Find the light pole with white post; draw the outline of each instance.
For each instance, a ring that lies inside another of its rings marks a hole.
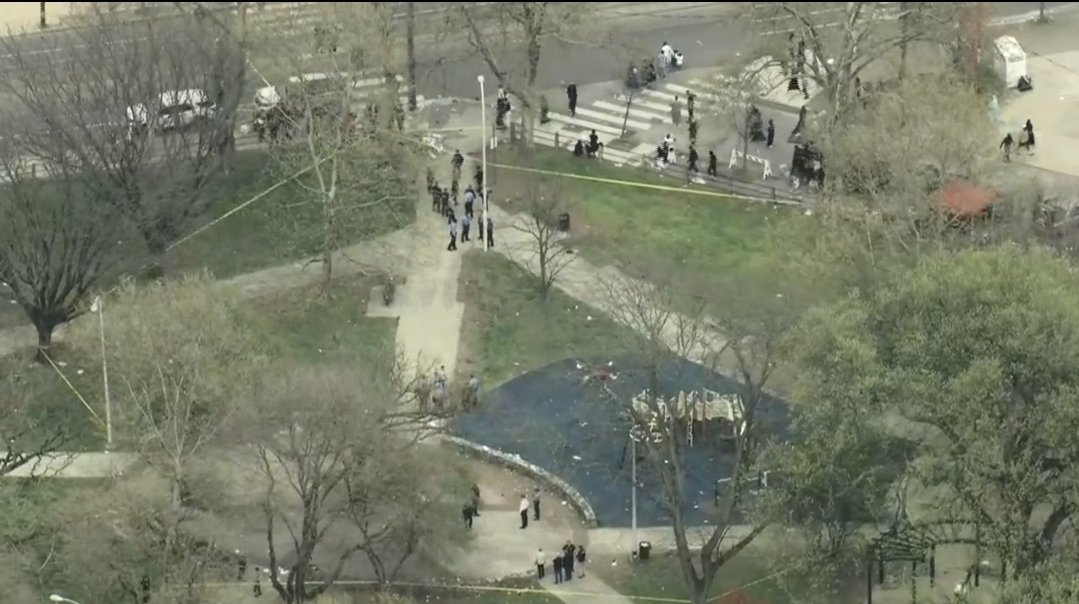
[[[633,541],[633,552],[638,555],[639,543],[637,528],[637,467],[636,444],[636,436],[631,428],[630,437],[631,461],[631,479],[632,483],[631,496],[631,521]]]
[[[59,603],[68,604],[80,604],[75,601],[62,596],[57,594],[52,594],[48,597],[50,601]]]
[[[486,135],[486,105],[485,98],[484,77],[482,74],[477,76],[480,89],[481,111],[482,130],[484,139],[483,144],[481,149],[482,189],[483,214],[482,215],[483,224],[481,230],[490,228],[490,224],[488,221],[488,195],[487,180],[488,176],[487,163],[487,153],[486,155],[488,141]],[[488,249],[488,242],[493,239],[489,232],[483,242],[485,253]]]
[[[91,311],[97,313],[99,320],[99,331],[102,361],[103,386],[104,390],[107,438],[106,445],[106,450],[111,450],[113,446],[113,427],[111,413],[111,404],[107,364],[106,347],[104,325],[104,303],[101,297],[96,296],[91,306]]]

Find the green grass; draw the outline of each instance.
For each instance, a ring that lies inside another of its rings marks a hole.
[[[365,317],[366,301],[370,291],[370,281],[351,277],[335,283],[334,298],[322,298],[307,290],[297,289],[251,301],[250,328],[265,336],[266,343],[275,358],[307,363],[335,361],[354,362],[392,352],[397,322],[391,319]],[[47,426],[66,426],[71,437],[66,450],[101,450],[104,445],[104,431],[54,367],[33,363],[26,354],[0,360],[0,388],[0,401],[23,401],[25,413],[5,413],[0,420],[0,428],[11,428],[22,424],[28,417],[47,418]],[[104,417],[102,370],[90,355],[62,344],[53,351],[58,368],[100,417]]]
[[[658,283],[671,283],[683,290],[707,296],[710,292],[707,286],[728,275],[752,271],[810,243],[806,229],[798,229],[801,214],[789,208],[721,196],[716,197],[567,178],[544,177],[542,182],[562,195],[573,222],[572,230],[582,257],[603,264],[615,263]],[[488,161],[613,180],[626,180],[681,188],[678,181],[597,161],[583,161],[567,153],[544,149],[526,152],[510,148]],[[531,189],[536,177],[520,171],[496,168],[494,179],[497,199],[513,198]],[[522,202],[513,202],[510,207],[519,210],[526,209]]]
[[[257,201],[215,224],[168,252],[163,263],[166,271],[172,273],[207,270],[220,279],[315,256],[319,249],[321,225],[317,203],[302,203],[311,196],[308,190],[294,182],[275,189]],[[230,173],[222,176],[203,193],[210,203],[205,213],[185,228],[185,233],[190,233],[216,220],[284,179],[288,172],[271,163],[268,153],[261,151],[244,151],[236,154]],[[414,220],[415,205],[411,199],[390,202],[370,208],[342,211],[337,217],[336,242],[341,247],[396,230]],[[137,242],[121,267],[121,271],[132,271],[142,266],[148,258],[140,236],[128,225],[117,223],[117,240]],[[0,284],[0,328],[30,324],[19,305],[10,303],[10,291]],[[353,207],[364,200],[342,199],[342,205]],[[112,282],[107,279],[98,284],[106,288]]]
[[[628,596],[681,599],[688,600],[690,593],[685,584],[681,570],[675,557],[661,555],[646,561],[622,563],[615,567],[605,564],[595,564],[588,570],[606,582],[617,591]],[[743,552],[722,567],[718,573],[710,591],[710,597],[718,598],[742,588],[750,600],[744,604],[791,604],[798,601],[783,582],[771,576],[775,571],[770,568],[767,560]],[[735,598],[731,602],[741,602]]]
[[[461,298],[467,300],[457,369],[464,374],[474,370],[483,379],[486,387],[493,387],[506,380],[549,363],[569,357],[594,357],[625,349],[635,336],[601,312],[575,300],[554,288],[545,301],[537,288],[537,279],[501,255],[470,251],[464,255],[459,289]]]

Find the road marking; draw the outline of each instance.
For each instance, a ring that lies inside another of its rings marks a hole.
[[[585,108],[578,108],[576,112],[578,116],[582,116],[610,123],[618,127],[620,135],[624,118],[617,115],[595,111]],[[651,123],[645,123],[630,119],[625,121],[627,127],[639,130],[646,130],[651,127]]]
[[[665,124],[672,124],[670,117],[664,113],[656,114],[636,108],[639,104],[634,100],[628,113],[632,116],[647,120],[658,121]],[[599,108],[621,113],[624,116],[626,109],[625,105],[619,105],[605,101],[595,101],[592,105]],[[662,107],[657,105],[660,111],[663,111]]]
[[[603,132],[617,136],[621,136],[621,129],[603,124],[596,124],[580,119],[552,112],[548,114],[551,119],[586,129],[595,129],[599,132]]]

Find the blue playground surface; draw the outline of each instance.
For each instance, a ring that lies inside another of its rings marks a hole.
[[[566,359],[514,378],[484,396],[478,409],[455,420],[452,430],[461,437],[520,456],[562,478],[577,489],[593,507],[600,526],[621,527],[631,525],[631,465],[628,434],[629,422],[612,399],[603,394],[601,387],[584,379],[597,367],[608,366],[609,361]],[[685,516],[690,525],[706,525],[714,511],[715,480],[730,476],[734,458],[715,444],[715,439],[699,439],[693,447],[683,447],[687,491],[692,494]],[[738,382],[690,361],[672,359],[661,367],[658,390],[663,397],[705,388],[728,395],[741,392]],[[671,523],[669,515],[660,505],[658,480],[647,461],[641,461],[644,446],[638,445],[638,526],[666,526]],[[614,378],[606,384],[623,401],[644,390],[648,382],[644,372],[616,360],[608,367]],[[786,439],[788,418],[786,402],[768,396],[757,406],[757,424],[779,439]]]

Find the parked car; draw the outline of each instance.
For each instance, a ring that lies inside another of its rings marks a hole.
[[[214,116],[217,106],[202,89],[186,89],[162,92],[152,104],[140,104],[128,107],[126,113],[129,129],[144,129],[152,126],[161,131],[173,130],[187,127],[199,121]]]

